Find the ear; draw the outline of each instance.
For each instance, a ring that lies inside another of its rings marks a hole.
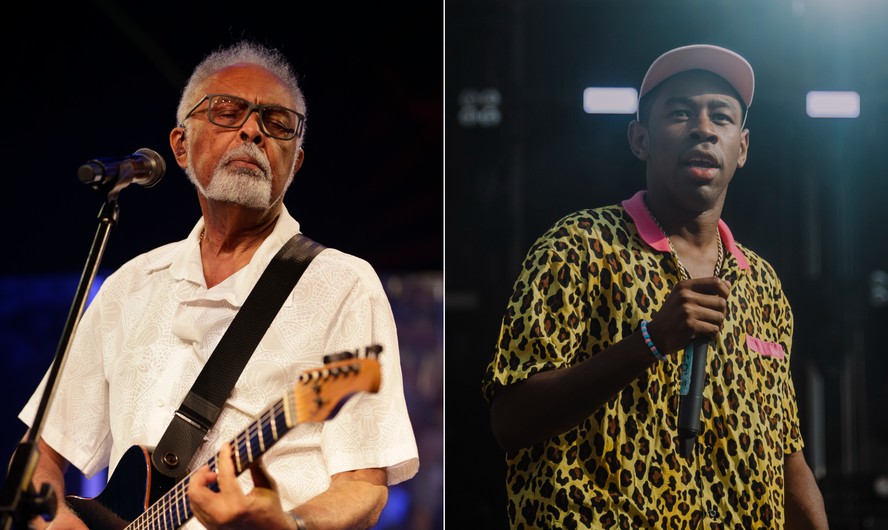
[[[647,160],[649,147],[648,132],[646,126],[636,120],[632,120],[629,125],[627,134],[630,148],[635,156],[642,161]]]
[[[295,175],[299,170],[304,160],[304,149],[301,147],[299,147],[296,157],[296,161],[294,167],[292,177],[295,177]]]
[[[295,178],[296,173],[299,171],[304,160],[304,151],[302,147],[299,147],[297,153],[293,171],[287,180],[285,185],[285,189],[289,189],[290,186]]]
[[[170,146],[174,154],[177,164],[184,169],[187,165],[187,151],[185,143],[186,141],[185,130],[181,127],[174,127],[170,134]]]
[[[740,144],[740,150],[737,165],[738,168],[742,168],[745,164],[748,155],[749,137],[749,129],[743,129],[741,133]]]

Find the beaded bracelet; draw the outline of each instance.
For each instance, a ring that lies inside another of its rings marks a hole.
[[[290,515],[294,521],[296,525],[297,530],[307,530],[307,526],[303,518],[297,514],[291,512]]]
[[[648,320],[642,320],[641,325],[641,329],[642,333],[645,343],[648,347],[653,355],[660,361],[667,361],[666,357],[661,354],[652,341],[647,328]]]

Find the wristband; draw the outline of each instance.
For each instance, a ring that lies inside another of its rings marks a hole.
[[[667,361],[666,357],[661,354],[652,341],[647,328],[648,320],[642,320],[641,325],[641,329],[644,340],[645,343],[651,352],[658,360],[663,361]]]
[[[290,515],[296,525],[297,530],[307,530],[307,526],[303,518],[297,514],[291,512]]]

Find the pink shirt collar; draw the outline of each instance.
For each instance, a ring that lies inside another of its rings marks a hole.
[[[630,198],[623,201],[622,205],[633,220],[642,239],[654,249],[663,252],[671,252],[667,238],[657,225],[648,212],[644,202],[645,190],[640,190]],[[735,257],[741,269],[749,270],[749,263],[742,251],[737,247],[731,232],[723,220],[719,219],[718,230],[728,252]]]

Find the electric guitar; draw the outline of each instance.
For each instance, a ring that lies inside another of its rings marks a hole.
[[[246,429],[229,442],[236,474],[240,475],[285,434],[301,422],[320,422],[334,417],[348,399],[358,392],[377,393],[380,382],[380,370],[377,356],[382,350],[381,346],[373,345],[362,350],[326,356],[324,366],[301,373],[297,384],[280,399],[271,405]],[[68,495],[66,501],[91,530],[172,530],[184,525],[193,515],[187,495],[191,474],[178,482],[157,470],[152,463],[150,451],[141,446],[132,446],[122,457],[111,478],[98,496],[91,498]],[[215,469],[219,455],[218,451],[207,463],[211,469]]]

